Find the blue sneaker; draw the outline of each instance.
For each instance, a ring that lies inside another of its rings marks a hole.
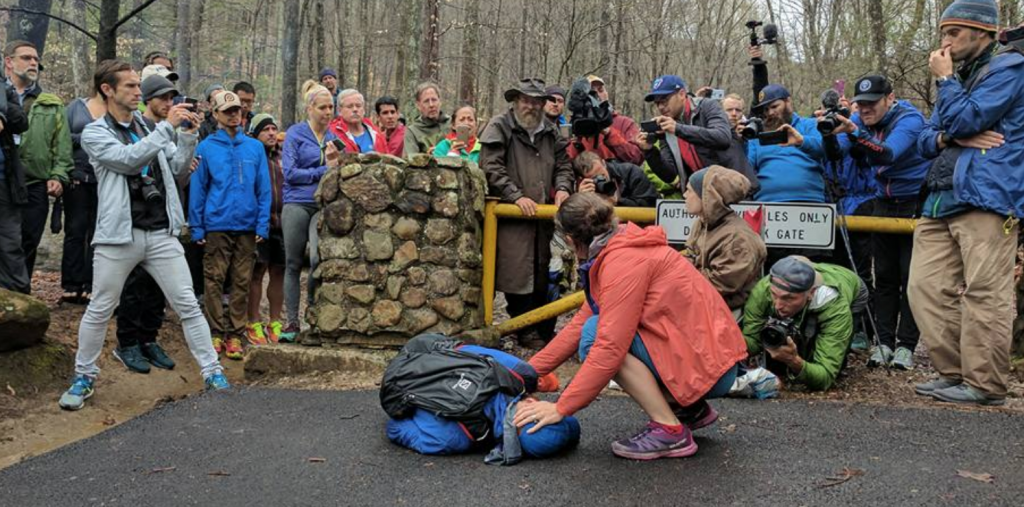
[[[59,404],[62,409],[69,410],[78,410],[84,407],[85,400],[92,396],[94,392],[93,383],[94,385],[94,379],[85,375],[76,375],[71,386],[59,399]]]
[[[225,375],[222,372],[218,372],[206,377],[205,382],[206,390],[211,391],[230,389],[231,385]]]

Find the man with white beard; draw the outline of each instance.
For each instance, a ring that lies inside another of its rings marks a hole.
[[[538,204],[560,205],[573,190],[574,177],[567,151],[567,141],[551,122],[544,121],[544,104],[552,98],[547,94],[544,80],[528,78],[520,81],[516,87],[505,92],[504,97],[511,104],[507,111],[492,118],[479,139],[481,144],[480,165],[486,173],[490,195],[500,198],[502,202],[516,204],[526,216],[535,216]],[[550,244],[555,231],[551,221],[513,220],[503,222],[498,232],[495,288],[505,294],[510,316],[514,317],[546,304],[549,260],[551,256]],[[555,321],[550,320],[526,329],[518,337],[520,345],[540,349],[553,335]]]

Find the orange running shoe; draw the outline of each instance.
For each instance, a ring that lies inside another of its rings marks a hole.
[[[225,352],[226,357],[233,360],[239,360],[243,359],[243,350],[241,338],[234,337],[228,339],[226,343]]]
[[[270,343],[277,343],[280,341],[280,337],[283,331],[283,323],[279,321],[274,321],[269,324],[267,331],[267,338]]]
[[[267,339],[261,322],[255,322],[247,326],[247,338],[250,345],[258,346],[267,344]]]

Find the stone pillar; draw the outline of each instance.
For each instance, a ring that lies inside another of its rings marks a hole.
[[[318,224],[320,264],[314,275],[321,284],[308,317],[313,330],[311,342],[382,347],[401,346],[410,338],[422,332],[437,332],[450,335],[483,326],[481,289],[482,269],[481,249],[483,206],[487,188],[483,173],[476,165],[455,157],[434,158],[426,155],[417,155],[407,161],[387,154],[345,155],[339,166],[329,170],[322,179],[315,198],[323,210]]]

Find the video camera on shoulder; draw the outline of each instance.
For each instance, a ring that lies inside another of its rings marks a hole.
[[[792,319],[784,319],[770,316],[760,334],[761,341],[764,347],[769,348],[777,348],[786,344],[789,337],[794,337],[798,336],[798,330]]]
[[[741,136],[745,139],[750,140],[757,139],[762,146],[784,144],[788,138],[786,131],[781,129],[770,132],[765,132],[764,120],[758,117],[750,117],[742,122]]]
[[[596,92],[592,91],[590,82],[585,78],[578,78],[571,87],[567,106],[572,114],[572,133],[578,137],[594,137],[612,125],[613,116],[610,104],[606,101],[601,101],[597,96]]]

